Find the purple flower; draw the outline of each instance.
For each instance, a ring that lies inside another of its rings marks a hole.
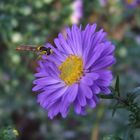
[[[124,0],[127,7],[130,8],[135,8],[137,6],[138,2],[138,0]]]
[[[108,0],[99,0],[100,5],[101,7],[105,7],[108,3]]]
[[[60,33],[56,39],[54,39],[55,47],[48,43],[47,42],[46,47],[50,47],[53,51],[53,54],[49,55],[50,56],[43,55],[41,60],[39,62],[38,72],[35,75],[37,79],[33,82],[35,85],[33,91],[39,91],[38,97],[38,101],[42,107],[48,111],[48,115],[51,119],[59,113],[65,118],[69,111],[71,105],[77,114],[85,114],[88,107],[95,108],[98,101],[96,95],[101,92],[109,95],[110,91],[108,87],[111,83],[112,79],[112,72],[108,69],[111,65],[115,63],[115,59],[113,53],[115,48],[110,41],[106,39],[106,34],[102,29],[96,32],[96,24],[90,25],[88,24],[84,30],[83,30],[75,25],[72,26],[72,28],[67,28],[66,30],[67,36],[65,37]]]
[[[75,0],[72,5],[72,8],[73,12],[71,16],[71,20],[73,24],[78,24],[83,15],[83,0]]]

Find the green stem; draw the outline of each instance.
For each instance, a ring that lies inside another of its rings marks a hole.
[[[102,94],[98,94],[100,95],[96,95],[100,98],[107,99],[115,99],[120,102],[127,106],[129,106],[129,103],[127,102],[128,101],[120,97],[113,94],[106,95]]]
[[[96,95],[100,98],[107,99],[113,99],[114,97],[114,95],[112,94],[107,95],[101,94]]]
[[[101,94],[98,95],[99,98],[108,99],[114,99],[118,101],[120,103],[124,105],[124,108],[131,112],[131,115],[133,115],[136,121],[135,126],[135,128],[140,128],[140,124],[138,123],[140,119],[140,112],[139,111],[140,109],[137,105],[137,104],[130,102],[128,102],[130,101],[119,96],[116,96],[119,94],[115,95],[117,94],[113,94],[107,95]]]

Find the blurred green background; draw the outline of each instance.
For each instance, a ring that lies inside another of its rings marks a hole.
[[[126,130],[125,126],[127,123],[128,113],[121,110],[118,111],[113,118],[110,110],[108,109],[112,107],[112,102],[108,100],[103,102],[94,110],[88,110],[88,114],[85,116],[81,116],[75,115],[72,110],[65,120],[58,116],[53,120],[49,120],[47,116],[47,112],[42,109],[36,102],[36,94],[32,92],[32,82],[34,78],[33,74],[35,73],[37,59],[37,55],[29,52],[18,52],[14,49],[21,44],[43,44],[47,41],[53,43],[53,38],[61,31],[63,32],[64,28],[73,24],[82,24],[84,26],[89,23],[98,23],[98,28],[103,27],[108,34],[109,37],[116,46],[115,54],[118,62],[112,68],[114,75],[119,74],[121,79],[121,89],[122,93],[140,85],[140,65],[139,61],[140,57],[140,5],[132,6],[122,0],[79,0],[75,1],[69,0],[0,0],[0,128],[12,124],[19,132],[18,140],[110,140],[106,137],[113,134],[116,135],[123,136]],[[138,140],[140,139],[139,129],[135,133],[135,139]]]

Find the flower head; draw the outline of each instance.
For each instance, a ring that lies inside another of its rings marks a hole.
[[[125,0],[125,3],[128,8],[134,8],[138,5],[138,1],[140,0]]]
[[[113,55],[114,49],[114,45],[106,38],[106,34],[102,29],[96,32],[96,24],[90,25],[88,24],[84,30],[83,30],[75,25],[72,26],[72,28],[67,28],[66,30],[67,36],[65,37],[60,33],[56,39],[54,39],[55,47],[48,43],[47,42],[46,47],[50,47],[53,51],[53,54],[46,56],[45,54],[39,62],[38,72],[35,74],[36,78],[34,81],[35,87],[34,85],[33,91],[39,91],[38,97],[38,101],[42,107],[48,110],[48,117],[52,118],[60,113],[62,117],[66,117],[68,113],[71,106],[73,106],[74,110],[77,114],[86,114],[86,107],[94,108],[98,102],[98,98],[95,96],[101,92],[109,95],[110,91],[108,87],[110,85],[112,78],[112,74],[108,67],[115,63],[115,59]]]
[[[99,0],[100,6],[104,7],[108,4],[108,0]]]

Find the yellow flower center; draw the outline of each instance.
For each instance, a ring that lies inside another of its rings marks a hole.
[[[71,55],[69,56],[68,56],[64,62],[59,66],[59,69],[61,73],[60,74],[60,78],[68,85],[70,85],[76,82],[78,82],[83,74],[83,62],[81,58],[77,56]]]

